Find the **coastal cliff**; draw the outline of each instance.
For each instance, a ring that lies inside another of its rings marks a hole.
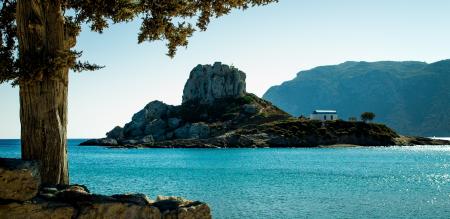
[[[132,116],[132,120],[123,127],[117,126],[107,133],[105,138],[88,140],[80,145],[95,145],[117,147],[257,147],[312,147],[328,145],[343,144],[370,146],[408,145],[415,144],[446,144],[446,141],[435,141],[430,139],[400,136],[387,126],[373,123],[339,121],[329,121],[325,122],[293,117],[265,100],[246,92],[245,73],[234,67],[217,62],[212,65],[199,65],[192,70],[184,88],[182,104],[177,106],[168,105],[160,101],[152,101],[141,110]]]

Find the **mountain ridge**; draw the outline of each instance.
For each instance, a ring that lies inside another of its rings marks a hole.
[[[351,116],[358,117],[361,112],[372,111],[377,115],[376,121],[385,123],[400,133],[410,135],[435,136],[445,136],[450,135],[450,116],[447,112],[450,107],[450,91],[449,87],[450,81],[450,58],[429,64],[424,62],[414,61],[405,61],[401,62],[391,61],[366,62],[362,61],[349,61],[336,65],[321,66],[299,72],[295,78],[272,87],[262,97],[294,116],[307,115],[315,109],[329,108],[338,110],[343,120]]]

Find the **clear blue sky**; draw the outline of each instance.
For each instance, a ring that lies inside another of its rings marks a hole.
[[[174,60],[165,56],[166,50],[164,42],[137,44],[138,21],[113,26],[102,34],[92,33],[85,27],[78,40],[77,48],[84,51],[84,58],[107,67],[95,72],[71,73],[69,89],[69,117],[68,134],[69,138],[103,137],[105,133],[116,125],[122,125],[130,120],[132,115],[152,100],[158,99],[170,104],[180,104],[184,84],[188,77],[190,70],[198,64],[208,64],[218,61],[235,66],[247,73],[247,90],[260,96],[271,86],[293,78],[298,71],[322,65],[336,64],[346,61],[413,60],[431,62],[450,58],[450,1],[446,0],[280,0],[279,3],[264,7],[252,8],[246,11],[234,11],[230,15],[212,20],[207,32],[198,32],[194,34],[187,49],[181,48]],[[0,138],[20,138],[20,133],[18,88],[12,88],[7,84],[1,84],[0,89]]]

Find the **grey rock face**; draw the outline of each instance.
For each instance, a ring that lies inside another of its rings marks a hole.
[[[26,161],[15,159],[0,158],[0,199],[23,201],[28,200],[34,197],[38,192],[40,184],[40,179],[38,165],[36,162],[30,161]]]
[[[102,143],[102,145],[111,145],[113,146],[118,144],[117,140],[108,138],[103,138],[105,139],[100,139]]]
[[[221,129],[228,129],[232,125],[236,125],[236,118],[245,119],[245,116],[256,114],[262,110],[259,106],[249,104],[242,106],[236,107],[232,113],[224,113],[223,118],[210,112],[212,110],[219,113],[222,112],[213,108],[213,104],[225,103],[227,102],[217,102],[218,99],[243,97],[247,95],[246,90],[245,73],[232,66],[225,65],[219,62],[217,62],[212,65],[198,65],[190,72],[190,76],[184,87],[183,96],[183,103],[190,103],[179,106],[174,106],[168,105],[160,101],[153,101],[148,104],[141,110],[133,115],[132,120],[122,128],[118,126],[107,133],[107,140],[105,145],[105,139],[91,140],[81,143],[81,145],[96,145],[98,141],[104,145],[116,146],[114,142],[107,142],[114,138],[118,145],[132,146],[142,144],[146,146],[154,146],[163,141],[174,140],[208,139],[212,137],[210,133],[215,133],[216,128],[220,126],[214,123],[217,119],[223,122]],[[207,125],[211,122],[211,126]],[[207,107],[203,109],[200,107]]]
[[[189,138],[205,138],[209,137],[210,130],[209,126],[204,123],[194,123],[190,126],[189,133]]]
[[[149,144],[154,143],[154,139],[152,135],[148,135],[144,137],[139,141],[139,143],[144,144]]]
[[[144,133],[146,135],[152,135],[155,139],[159,139],[160,137],[164,135],[167,125],[165,121],[161,119],[156,119],[151,121],[145,126]]]
[[[231,97],[239,97],[244,95],[246,91],[245,77],[245,73],[236,68],[221,64],[220,62],[216,62],[213,66],[209,65],[199,65],[190,72],[190,76],[184,87],[183,96],[183,102],[193,101],[197,101],[203,104],[211,104],[217,99]]]
[[[174,133],[175,138],[180,139],[185,139],[189,138],[190,123],[189,125],[189,123],[175,130]]]
[[[144,121],[132,121],[128,123],[127,123],[124,128],[124,135],[127,137],[131,137],[142,136],[144,133],[142,129],[143,129]]]
[[[123,134],[123,128],[119,126],[117,126],[110,131],[111,132],[106,133],[107,138],[118,139],[120,139],[124,137]]]
[[[168,124],[169,128],[177,128],[179,125],[181,121],[181,119],[179,118],[169,118],[168,120]]]
[[[169,107],[168,105],[160,101],[153,101],[149,103],[142,110],[137,113],[132,117],[132,121],[143,121],[161,118],[163,116],[166,114]]]
[[[126,138],[133,138],[152,134],[155,139],[164,134],[164,131],[166,124],[161,118],[165,117],[172,106],[170,106],[160,101],[153,101],[148,104],[141,110],[137,113],[133,115],[131,122],[127,123],[123,129],[123,136]]]
[[[201,123],[195,123],[191,124],[189,123],[179,128],[174,131],[175,138],[180,139],[192,139],[205,138],[209,137],[210,131],[210,129],[208,125],[204,123],[200,122]]]

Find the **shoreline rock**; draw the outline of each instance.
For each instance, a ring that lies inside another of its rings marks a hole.
[[[40,184],[40,177],[38,169],[38,163],[33,161],[23,161],[15,159],[8,159],[0,159],[0,199],[7,200],[12,200],[23,201],[28,200],[32,198],[37,195]]]
[[[65,218],[69,219],[102,218],[122,218],[127,219],[140,218],[163,219],[177,218],[182,219],[211,219],[211,214],[210,209],[207,204],[197,201],[192,201],[177,197],[170,197],[158,196],[156,200],[151,200],[146,196],[142,194],[121,194],[109,196],[91,194],[87,188],[81,185],[61,186],[63,185],[45,186],[40,185],[40,179],[39,175],[31,174],[38,170],[37,165],[33,162],[16,159],[8,159],[0,158],[0,218]],[[30,183],[22,183],[14,180],[14,185],[7,180],[11,179],[16,179],[23,178],[24,172],[29,179],[24,181],[34,181],[33,186],[28,186]],[[6,175],[3,174],[5,170],[10,172]],[[27,188],[28,189],[18,190],[14,188]]]

